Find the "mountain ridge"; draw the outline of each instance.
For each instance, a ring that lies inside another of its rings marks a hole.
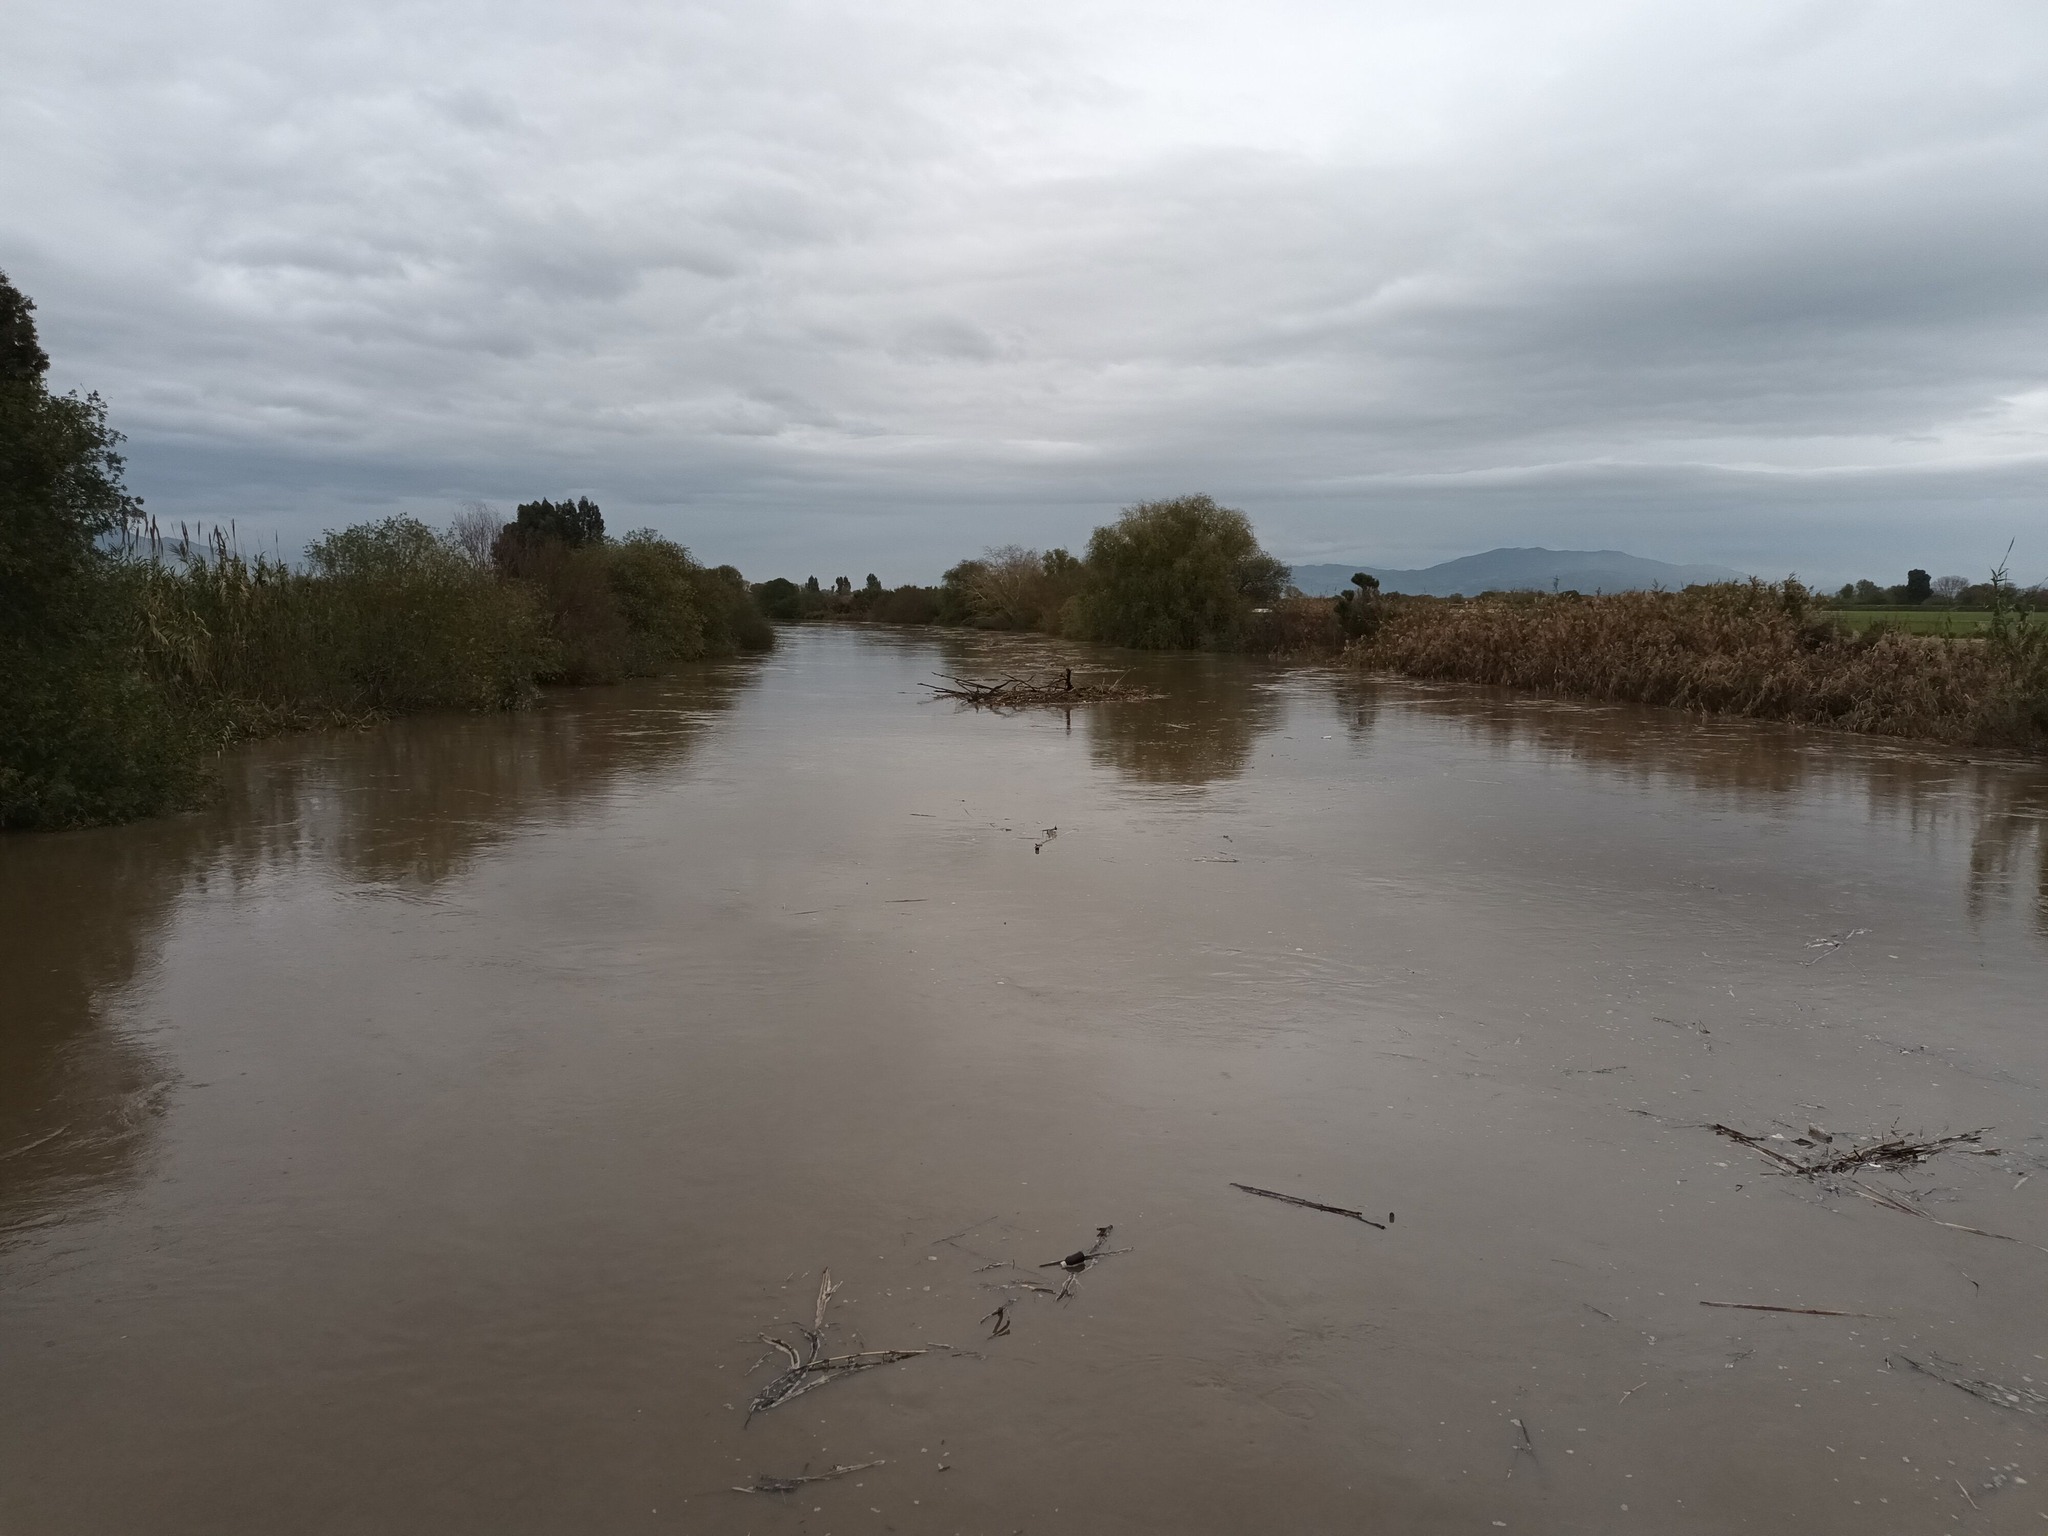
[[[1333,595],[1349,585],[1353,573],[1362,571],[1379,579],[1382,591],[1434,596],[1469,595],[1492,590],[1577,590],[1581,592],[1643,590],[1658,586],[1673,589],[1695,584],[1746,580],[1745,573],[1718,565],[1669,563],[1614,550],[1585,551],[1503,547],[1417,569],[1382,568],[1366,564],[1319,563],[1294,566],[1292,580],[1305,595]]]

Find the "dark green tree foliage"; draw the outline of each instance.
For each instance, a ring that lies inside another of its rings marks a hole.
[[[530,542],[552,540],[573,549],[601,543],[605,539],[604,524],[599,507],[585,496],[572,502],[566,499],[558,503],[544,499],[516,506],[514,527],[522,538]]]
[[[1206,494],[1133,505],[1114,523],[1093,532],[1085,563],[1087,577],[1068,608],[1067,631],[1079,637],[1150,649],[1232,649],[1243,641],[1255,609],[1277,602],[1288,580],[1289,568],[1260,549],[1245,513],[1219,505]]]
[[[1334,600],[1334,612],[1346,639],[1368,638],[1378,630],[1384,612],[1380,599],[1380,584],[1377,578],[1365,572],[1358,572],[1351,578],[1353,590],[1347,589]]]
[[[803,618],[802,601],[802,590],[788,578],[778,577],[755,585],[752,590],[755,600],[763,614],[772,621],[794,623]]]
[[[1903,599],[1907,604],[1916,605],[1925,603],[1932,594],[1932,580],[1928,572],[1922,569],[1909,570],[1903,592]]]
[[[45,384],[48,362],[35,332],[32,303],[0,273],[0,826],[60,826],[147,814],[175,801],[192,782],[184,766],[184,724],[148,684],[124,591],[125,574],[105,545],[133,525],[140,505],[123,487],[123,462],[99,396],[53,395]]]

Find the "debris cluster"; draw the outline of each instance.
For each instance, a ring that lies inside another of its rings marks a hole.
[[[1934,1138],[1898,1135],[1859,1140],[1809,1126],[1806,1137],[1753,1136],[1717,1122],[1710,1127],[1714,1132],[1751,1148],[1790,1171],[1809,1177],[1850,1173],[1864,1169],[1897,1170],[1918,1165],[1944,1151],[1961,1146],[1980,1147],[1985,1132],[1981,1130]],[[1792,1155],[1769,1145],[1773,1140],[1811,1149],[1805,1156]]]
[[[1158,693],[1123,683],[1123,674],[1106,682],[1076,683],[1071,666],[1042,678],[1024,678],[1009,674],[990,682],[935,673],[949,686],[923,684],[936,697],[951,699],[978,708],[1004,709],[1048,706],[1062,708],[1088,703],[1145,700],[1161,697]]]

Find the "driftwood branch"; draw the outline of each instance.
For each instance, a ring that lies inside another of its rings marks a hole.
[[[945,685],[923,684],[936,697],[947,698],[978,708],[1008,709],[1034,707],[1068,708],[1081,704],[1158,698],[1158,693],[1124,684],[1125,673],[1103,682],[1075,682],[1071,666],[1042,678],[1021,678],[1011,674],[992,681],[937,674]]]
[[[733,1491],[749,1494],[784,1494],[793,1492],[805,1485],[831,1480],[886,1464],[884,1460],[879,1459],[864,1463],[836,1466],[825,1472],[786,1478],[775,1477],[767,1474],[759,1474],[752,1485],[743,1486],[735,1485]]]
[[[1256,1195],[1315,1210],[1347,1217],[1384,1231],[1387,1225],[1364,1216],[1362,1212],[1352,1209],[1339,1207],[1233,1181],[1231,1187]]]

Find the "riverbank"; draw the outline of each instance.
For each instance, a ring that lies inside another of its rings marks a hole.
[[[547,545],[513,567],[411,518],[395,518],[329,533],[308,548],[303,566],[241,552],[219,531],[208,540],[149,541],[93,552],[66,593],[66,628],[17,646],[0,749],[0,827],[51,828],[130,820],[183,808],[204,793],[213,759],[227,745],[294,730],[363,724],[424,711],[496,711],[524,706],[545,685],[609,684],[681,662],[771,648],[775,640],[738,570],[703,567],[680,546],[647,532],[576,548]]]
[[[1915,636],[1885,626],[1849,630],[1794,581],[1599,595],[1502,594],[1476,600],[1382,599],[1371,631],[1343,652],[1349,665],[1419,678],[1484,683],[1582,699],[1662,705],[1700,713],[1783,721],[1876,735],[2041,753],[2048,750],[2048,627],[2013,615],[1973,639]]]

